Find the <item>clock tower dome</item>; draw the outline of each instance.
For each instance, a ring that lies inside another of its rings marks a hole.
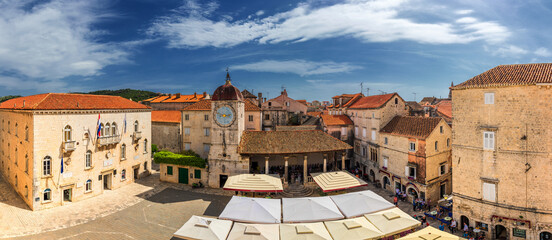
[[[216,89],[212,96],[211,107],[211,115],[213,122],[211,126],[211,145],[208,158],[209,172],[209,186],[214,188],[223,187],[228,176],[249,172],[249,161],[243,161],[238,153],[238,147],[244,127],[244,98],[239,90],[231,84],[231,79],[227,69],[226,83]]]

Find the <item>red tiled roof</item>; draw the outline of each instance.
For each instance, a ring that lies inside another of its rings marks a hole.
[[[252,94],[252,93],[245,89],[241,92],[243,97],[246,98],[256,98],[258,97]]]
[[[296,101],[305,105],[306,106],[308,106],[307,100],[296,100]]]
[[[143,102],[162,103],[184,103],[197,102],[206,98],[204,97],[207,97],[202,94],[195,94],[185,95],[171,94],[171,96],[167,95],[163,95],[148,99],[143,101]]]
[[[238,153],[243,154],[291,154],[300,153],[321,152],[340,151],[353,148],[350,145],[339,140],[330,135],[319,130],[297,130],[295,131],[244,131],[242,135],[238,149]]]
[[[349,117],[345,115],[322,115],[322,120],[324,124],[328,126],[347,125],[352,125],[353,123]]]
[[[36,110],[80,110],[103,109],[149,109],[149,107],[122,97],[116,96],[81,94],[59,93],[48,93],[44,94],[34,95],[16,98],[8,100],[0,104],[0,109],[13,109]]]
[[[391,99],[397,93],[390,93],[392,94],[379,95],[375,95],[371,96],[363,97],[359,99],[350,106],[349,108],[354,109],[366,109],[379,108],[381,107]]]
[[[452,101],[448,99],[444,100],[442,100],[437,104],[436,105],[437,111],[442,114],[449,118],[452,118]]]
[[[320,116],[324,113],[322,112],[314,111],[316,112],[307,112],[307,115],[315,117],[322,117]]]
[[[438,117],[426,117],[404,116],[396,116],[384,127],[379,131],[382,133],[386,133],[390,134],[423,139],[427,138],[439,123],[442,119]]]
[[[181,111],[152,111],[151,114],[151,121],[154,122],[162,122],[179,123],[181,122],[181,118],[182,114]]]
[[[493,68],[451,88],[454,89],[477,88],[519,85],[532,85],[540,83],[552,83],[552,63],[536,63],[532,64],[524,64],[502,65]]]
[[[210,111],[211,109],[211,100],[202,100],[198,102],[185,107],[182,111]],[[245,102],[244,110],[246,111],[261,111],[261,109],[249,100],[247,99],[243,101]]]

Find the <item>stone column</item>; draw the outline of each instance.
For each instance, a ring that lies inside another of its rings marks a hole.
[[[308,179],[307,174],[308,174],[307,167],[307,160],[308,156],[306,155],[304,155],[304,162],[303,177],[303,182],[304,184],[307,183],[307,177]]]
[[[342,167],[342,170],[346,170],[345,167],[345,153],[342,154],[342,158],[341,162],[342,164],[341,163]]]
[[[284,170],[285,170],[284,173],[285,180],[287,183],[288,179],[288,161],[289,157],[288,156],[284,156],[285,163]]]
[[[327,172],[327,156],[328,158],[327,154],[324,154],[323,157],[323,172]]]
[[[265,174],[269,174],[269,156],[266,156],[265,159]]]

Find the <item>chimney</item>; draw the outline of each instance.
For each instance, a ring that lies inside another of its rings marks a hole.
[[[198,93],[194,92],[194,98],[197,98],[197,94]]]
[[[207,93],[205,92],[203,92],[203,98],[206,98],[207,97]]]
[[[262,103],[263,101],[262,94],[260,91],[258,94],[258,99],[259,103]]]
[[[167,95],[169,96],[170,99],[172,96],[172,94]]]
[[[176,97],[177,99],[181,97],[181,93],[176,93]]]
[[[25,106],[25,100],[23,100],[23,109]]]

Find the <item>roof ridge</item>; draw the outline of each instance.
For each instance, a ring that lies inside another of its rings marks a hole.
[[[52,93],[46,93],[46,96],[41,100],[32,107],[30,108],[33,109],[37,109],[40,104],[45,101],[46,98],[50,97]],[[40,95],[39,93],[38,95]]]

